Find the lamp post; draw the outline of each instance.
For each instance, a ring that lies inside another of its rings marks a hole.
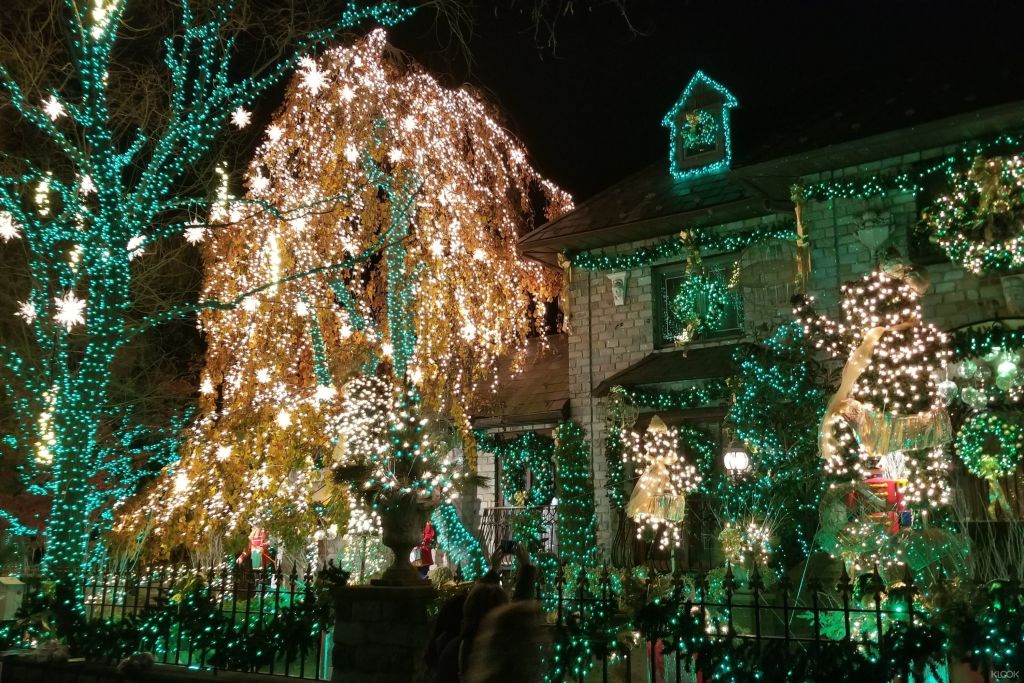
[[[750,469],[750,455],[740,441],[733,439],[725,449],[723,453],[723,459],[725,468],[734,479],[741,477]]]

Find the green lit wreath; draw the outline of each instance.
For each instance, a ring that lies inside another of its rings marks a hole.
[[[672,310],[691,339],[699,333],[713,331],[720,327],[733,296],[730,286],[720,275],[694,274],[684,278],[677,293],[672,302]],[[705,304],[703,312],[698,308],[702,297]]]
[[[1019,156],[1008,157],[976,158],[971,168],[965,172],[952,176],[950,191],[936,199],[934,203],[924,214],[924,220],[931,234],[931,240],[940,246],[950,258],[976,275],[991,271],[1004,271],[1024,266],[1024,160]]]
[[[987,479],[991,479],[1010,475],[1016,470],[1024,450],[1024,430],[1018,425],[1008,421],[993,413],[979,413],[972,416],[964,423],[957,436],[956,447],[960,457],[969,471],[976,476]]]

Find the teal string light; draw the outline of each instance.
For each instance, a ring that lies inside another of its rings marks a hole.
[[[448,557],[451,563],[459,567],[465,580],[473,581],[485,574],[489,570],[488,562],[481,544],[464,526],[454,505],[446,503],[438,507],[431,516],[431,521],[436,531],[438,544]]]
[[[701,407],[721,405],[729,401],[732,391],[727,380],[723,379],[710,379],[698,385],[677,390],[667,390],[661,391],[627,387],[621,387],[623,401],[628,405],[650,408],[661,411],[668,410],[683,410]]]
[[[979,330],[971,329],[958,331],[952,334],[951,344],[955,357],[959,360],[986,355],[995,350],[1002,349],[1008,351],[1015,351],[1024,349],[1024,329],[1009,329],[998,324]]]
[[[557,510],[560,554],[563,562],[583,566],[591,566],[597,558],[596,517],[590,451],[583,428],[571,421],[561,423],[556,430],[554,454],[558,484],[559,505]]]
[[[246,108],[293,69],[302,56],[321,47],[338,34],[368,22],[392,26],[412,13],[392,2],[347,8],[337,22],[298,41],[295,50],[261,74],[231,78],[235,39],[226,35],[233,3],[220,4],[206,21],[198,21],[189,4],[183,2],[180,27],[164,43],[170,93],[164,126],[156,132],[135,131],[125,140],[111,114],[108,86],[111,59],[124,18],[126,0],[112,0],[94,12],[82,12],[66,2],[71,68],[75,81],[62,92],[54,90],[42,108],[30,102],[6,68],[0,66],[0,84],[13,111],[48,138],[65,159],[60,171],[50,172],[28,160],[16,160],[17,172],[0,177],[0,238],[23,240],[32,284],[17,312],[27,325],[32,351],[24,356],[0,344],[5,388],[17,424],[4,449],[24,463],[21,473],[24,486],[50,498],[43,571],[47,577],[77,577],[92,557],[100,555],[112,510],[135,485],[122,445],[103,428],[118,411],[110,404],[111,370],[116,354],[142,330],[196,310],[197,306],[177,307],[138,324],[132,291],[134,259],[156,240],[173,233],[159,226],[179,226],[184,206],[210,208],[211,201],[180,195],[190,172],[200,167],[235,113]],[[0,517],[10,531],[24,531],[32,527],[9,509]],[[135,445],[137,435],[130,427],[124,434]]]
[[[475,436],[479,449],[492,453],[501,461],[501,491],[506,500],[516,501],[520,494],[525,494],[525,504],[534,507],[549,505],[554,495],[553,451],[554,441],[535,432],[527,432],[509,441],[498,441],[490,435],[477,431]],[[525,488],[527,470],[530,475],[530,487],[528,492]]]
[[[850,180],[826,180],[795,187],[793,194],[796,199],[811,201],[833,201],[837,199],[869,199],[895,193],[920,194],[927,180],[940,174],[950,177],[971,163],[977,156],[1012,149],[1020,149],[1024,144],[1024,136],[1017,134],[1004,134],[983,142],[972,141],[962,143],[958,150],[918,170],[896,173],[886,173]]]
[[[736,98],[722,85],[698,70],[689,82],[678,100],[663,118],[662,125],[670,130],[670,146],[669,153],[670,171],[677,182],[726,171],[730,166],[732,158],[730,110],[738,105]],[[687,107],[697,88],[711,90],[721,98],[717,116],[706,109],[689,111]],[[719,136],[721,137],[721,154],[708,155],[713,157],[708,163],[693,165],[684,163],[687,155],[704,151],[714,151],[713,147],[717,145]]]
[[[567,254],[567,258],[573,267],[594,271],[619,271],[647,267],[659,261],[688,255],[695,249],[705,253],[738,251],[753,245],[772,240],[796,240],[795,222],[790,218],[771,224],[750,229],[725,233],[717,230],[706,228],[689,228],[684,230],[685,238],[677,235],[637,249],[627,254],[606,254],[589,251]]]

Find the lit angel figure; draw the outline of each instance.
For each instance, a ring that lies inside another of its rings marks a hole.
[[[950,422],[935,384],[950,359],[947,334],[922,319],[921,298],[929,286],[925,275],[898,261],[889,261],[873,272],[841,288],[840,317],[837,321],[814,312],[811,300],[798,299],[796,312],[812,342],[832,355],[846,359],[839,388],[830,400],[820,427],[819,448],[828,472],[856,488],[858,495],[876,497],[876,505],[884,509],[890,534],[912,522],[908,506],[938,507],[950,503],[948,444],[953,436]]]
[[[629,432],[624,435],[625,448],[624,457],[644,470],[636,484],[626,508],[626,514],[638,522],[637,535],[641,538],[645,527],[649,527],[656,533],[663,530],[659,537],[659,547],[678,546],[682,540],[682,525],[685,518],[686,494],[695,490],[702,480],[697,468],[685,460],[679,449],[679,433],[677,429],[667,427],[660,417],[654,416],[645,433]]]

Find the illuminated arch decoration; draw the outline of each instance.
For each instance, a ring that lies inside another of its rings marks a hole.
[[[731,164],[731,139],[730,110],[738,105],[738,101],[730,91],[701,71],[697,71],[692,78],[677,101],[662,120],[662,125],[670,129],[670,171],[678,182],[727,170]]]

